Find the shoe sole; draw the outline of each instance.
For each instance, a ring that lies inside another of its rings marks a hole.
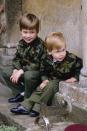
[[[24,113],[14,112],[12,111],[10,112],[18,115],[29,115],[29,113]]]

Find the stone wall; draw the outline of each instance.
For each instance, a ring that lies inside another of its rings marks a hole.
[[[15,49],[20,38],[19,26],[18,22],[19,18],[22,13],[22,7],[21,9],[22,5],[21,0],[2,0],[1,2],[0,0],[0,4],[1,8],[3,6],[4,8],[2,13],[1,11],[0,18],[0,22],[4,24],[2,25],[5,25],[5,31],[2,32],[0,38],[0,66],[3,65],[5,66],[6,64],[6,66],[11,64],[11,61],[14,55],[15,51]]]
[[[0,56],[3,51],[3,48],[2,48],[4,44],[5,42],[6,44],[6,23],[5,10],[4,6],[5,7],[4,5],[4,1],[2,0],[0,0]]]
[[[47,34],[51,32],[58,31],[59,31],[63,32],[66,39],[67,47],[67,49],[76,54],[80,56],[82,56],[81,45],[81,29],[80,25],[81,21],[80,19],[81,15],[81,1],[79,0],[50,0],[31,0],[22,0],[22,9],[23,13],[26,12],[34,13],[35,14],[40,18],[41,22],[41,27],[40,36],[44,39]]]
[[[5,0],[5,9],[7,24],[7,43],[9,43],[14,46],[15,46],[15,43],[17,43],[19,39],[20,35],[19,28],[18,19],[19,21],[20,16],[22,13],[22,5],[21,0]]]

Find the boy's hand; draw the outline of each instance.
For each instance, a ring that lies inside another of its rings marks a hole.
[[[20,70],[14,70],[10,78],[10,79],[12,82],[13,83],[18,83],[18,81],[20,77],[24,72],[21,68]]]
[[[14,69],[12,75],[16,73],[18,70],[16,69]]]
[[[68,83],[73,83],[77,81],[77,79],[73,77],[70,78],[66,80],[64,81]]]
[[[44,89],[44,88],[47,84],[49,81],[50,80],[45,80],[40,84],[40,88],[41,90]]]

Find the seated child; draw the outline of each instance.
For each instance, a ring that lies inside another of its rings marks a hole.
[[[10,88],[12,89],[13,94],[15,94],[15,96],[9,99],[8,98],[8,102],[12,103],[17,102],[22,102],[24,99],[24,91],[25,93],[25,98],[31,97],[30,96],[34,90],[40,83],[41,82],[40,75],[40,64],[42,56],[44,55],[46,50],[45,49],[44,43],[42,39],[38,37],[39,30],[39,26],[40,22],[38,18],[38,17],[33,14],[28,14],[30,13],[26,14],[25,14],[20,18],[19,23],[20,28],[21,40],[20,40],[18,45],[17,50],[13,59],[12,63],[12,67],[7,67],[3,69],[0,74],[5,82],[2,83],[4,83]]]
[[[42,60],[41,65],[41,70],[40,68],[41,74],[42,82],[38,87],[33,93],[30,98],[26,99],[22,104],[17,106],[16,108],[12,108],[10,111],[13,113],[18,114],[30,114],[31,117],[35,117],[39,115],[40,113],[41,104],[44,103],[48,104],[46,103],[56,94],[54,93],[58,92],[59,82],[61,81],[65,81],[69,83],[71,83],[75,82],[79,80],[79,77],[80,71],[82,67],[82,60],[78,57],[73,54],[66,51],[66,43],[63,34],[59,32],[55,32],[47,36],[45,40],[45,45],[47,49],[47,53],[48,51],[46,58]]]

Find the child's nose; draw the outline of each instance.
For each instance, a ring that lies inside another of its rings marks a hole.
[[[27,37],[30,37],[32,35],[29,33],[28,32]]]

